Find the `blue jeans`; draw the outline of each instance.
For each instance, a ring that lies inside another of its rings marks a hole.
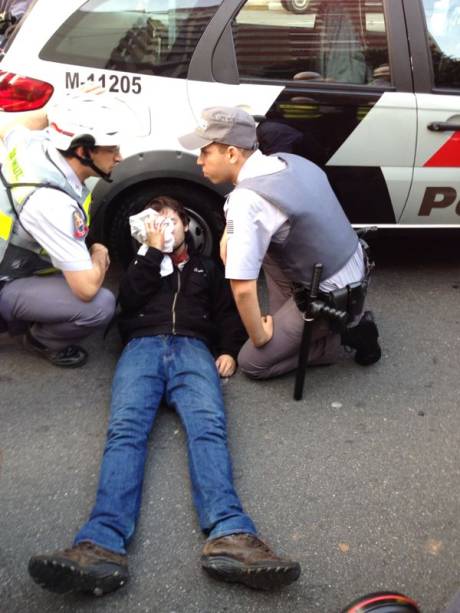
[[[193,498],[202,530],[211,538],[242,532],[256,534],[254,523],[244,512],[233,485],[231,462],[227,446],[225,413],[219,377],[212,355],[202,340],[186,337],[162,335],[132,339],[126,346],[117,366],[113,382],[111,414],[106,445],[102,461],[96,501],[89,520],[76,535],[75,544],[87,540],[118,553],[126,553],[126,546],[134,533],[140,507],[148,438],[160,403],[164,395],[167,404],[176,410],[186,431]]]

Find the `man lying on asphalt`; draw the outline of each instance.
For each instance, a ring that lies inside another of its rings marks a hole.
[[[300,576],[300,564],[279,557],[258,538],[253,522],[244,511],[234,488],[226,434],[226,420],[219,376],[230,377],[236,370],[235,358],[244,339],[244,332],[222,271],[211,259],[189,252],[186,239],[188,220],[183,207],[172,198],[158,197],[149,206],[161,215],[145,222],[148,248],[144,255],[137,255],[121,282],[120,299],[122,314],[119,322],[123,340],[127,343],[118,364],[113,381],[111,415],[95,505],[88,521],[79,531],[70,549],[32,557],[28,565],[31,576],[41,586],[54,592],[83,591],[100,595],[116,590],[129,580],[126,547],[134,533],[140,506],[148,437],[162,399],[177,411],[186,431],[192,492],[201,528],[208,538],[204,546],[201,559],[202,567],[213,577],[226,581],[243,583],[255,589],[267,589],[292,583]],[[174,245],[171,255],[165,255],[165,226],[173,224]]]

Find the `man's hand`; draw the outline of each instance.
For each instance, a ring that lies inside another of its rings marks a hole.
[[[110,260],[107,247],[100,243],[95,243],[89,248],[92,264],[92,269],[88,270],[74,271],[63,271],[63,274],[71,290],[76,297],[85,302],[91,301],[96,295],[103,283],[107,269],[109,268]]]
[[[218,372],[221,377],[228,377],[232,376],[235,372],[236,368],[236,362],[233,357],[227,354],[222,354],[217,358],[215,362]]]
[[[94,243],[90,248],[90,252],[93,263],[98,264],[105,274],[108,269],[110,265],[110,261],[109,254],[108,250],[106,246],[100,243]]]
[[[165,234],[164,236],[165,228],[164,219],[156,218],[152,220],[145,220],[145,226],[147,238],[147,243],[149,247],[155,248],[160,251],[164,251],[165,239]]]
[[[258,300],[256,280],[230,280],[232,290],[239,313],[250,339],[254,346],[258,348],[263,346],[269,342],[273,335],[273,320],[270,315],[262,316]]]
[[[263,346],[269,342],[273,336],[274,327],[273,324],[273,319],[271,315],[261,316],[261,322],[263,330],[264,336],[260,338],[255,346],[259,348]]]
[[[14,119],[6,122],[0,127],[0,139],[5,141],[5,138],[11,131],[19,126],[22,126],[31,130],[41,130],[47,127],[48,123],[47,113],[42,109],[39,110],[20,112],[16,114]]]

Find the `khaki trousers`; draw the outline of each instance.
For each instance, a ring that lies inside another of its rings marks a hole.
[[[251,378],[264,379],[275,377],[296,369],[298,362],[299,349],[304,325],[302,315],[298,309],[292,296],[291,284],[279,267],[267,254],[262,265],[267,284],[269,305],[269,313],[273,316],[274,332],[272,339],[261,348],[256,348],[249,339],[241,348],[238,358],[238,362],[242,371]],[[340,335],[330,330],[329,324],[326,320],[318,319],[314,325],[308,364],[313,365],[320,365],[335,363],[341,355],[341,340]]]
[[[49,276],[39,277],[29,277],[8,282],[0,289],[0,316],[7,322],[27,322],[31,324],[31,331],[34,337],[49,349],[60,349],[89,335],[94,329],[102,327],[109,323],[114,313],[115,307],[115,298],[109,290],[102,287],[90,302],[83,302],[73,294],[63,276],[59,274]]]

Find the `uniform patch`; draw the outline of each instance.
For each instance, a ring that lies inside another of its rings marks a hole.
[[[234,222],[231,218],[230,220],[227,220],[226,228],[227,230],[227,234],[233,234],[234,232]]]
[[[83,215],[80,211],[74,211],[72,215],[73,224],[74,228],[74,237],[78,239],[85,238],[88,233],[89,229],[85,222],[85,219]]]

